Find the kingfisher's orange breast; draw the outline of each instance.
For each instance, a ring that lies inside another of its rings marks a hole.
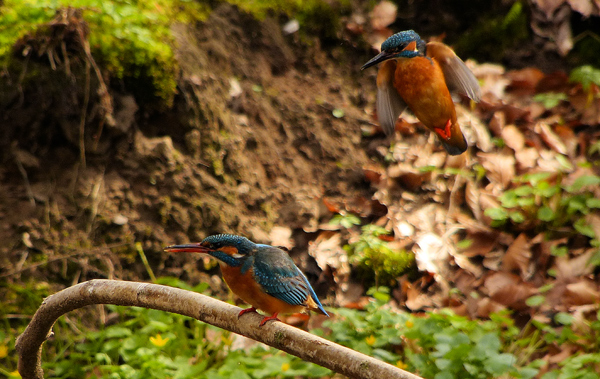
[[[223,276],[223,278],[231,290],[244,301],[256,308],[264,311],[270,314],[279,313],[293,313],[300,312],[306,307],[300,306],[292,305],[266,293],[256,281],[254,278],[252,269],[247,270],[243,275],[241,272],[241,266],[236,267],[232,267],[222,262],[219,262]]]
[[[399,94],[419,120],[426,126],[431,129],[436,128],[443,128],[450,119],[453,125],[456,121],[456,114],[453,102],[442,71],[439,65],[435,59],[429,59],[425,57],[417,57],[413,58],[401,58],[397,59],[397,64],[394,80],[394,85]]]

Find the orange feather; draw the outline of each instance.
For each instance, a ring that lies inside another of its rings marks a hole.
[[[457,122],[455,107],[446,83],[444,75],[436,58],[416,57],[414,58],[401,58],[397,60],[394,83],[396,89],[402,98],[420,121],[427,127],[438,135],[444,141],[464,151],[467,147],[461,129]]]
[[[233,267],[219,261],[224,280],[228,285],[232,292],[239,296],[242,300],[256,308],[264,311],[270,314],[281,313],[295,313],[300,312],[306,308],[304,305],[291,305],[270,295],[265,292],[253,277],[252,269],[250,269],[243,274],[241,272],[241,266]]]

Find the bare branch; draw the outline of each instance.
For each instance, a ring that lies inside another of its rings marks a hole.
[[[68,312],[88,305],[99,304],[110,304],[126,306],[137,306],[176,313],[190,317],[253,339],[353,378],[380,378],[423,379],[415,375],[399,369],[394,366],[280,322],[271,322],[262,327],[257,326],[263,317],[253,312],[243,316],[240,323],[237,317],[239,308],[201,294],[165,286],[145,283],[108,280],[92,280],[68,288],[46,298],[21,336],[17,339],[16,346],[19,356],[18,371],[24,379],[43,379],[43,372],[41,366],[41,346],[51,332],[51,328],[57,318]]]

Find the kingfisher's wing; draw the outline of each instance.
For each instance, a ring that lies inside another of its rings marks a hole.
[[[377,112],[379,122],[384,132],[388,135],[392,135],[395,130],[395,123],[400,114],[406,109],[407,105],[398,93],[394,85],[394,79],[396,68],[396,64],[395,60],[391,59],[383,62],[380,66],[377,77]]]
[[[440,42],[428,42],[426,48],[427,56],[434,59],[439,63],[445,77],[446,83],[450,91],[455,91],[466,95],[473,100],[477,102],[481,101],[481,92],[478,81],[473,74],[465,64],[454,52],[450,47]]]
[[[259,251],[255,252],[253,267],[254,276],[256,280],[265,292],[291,305],[299,305],[308,306],[312,303],[310,299],[312,299],[321,313],[327,314],[317,297],[313,289],[304,275],[294,263],[287,253],[280,249],[266,245],[260,245]]]

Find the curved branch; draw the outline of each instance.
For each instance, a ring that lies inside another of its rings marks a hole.
[[[423,379],[415,375],[402,370],[394,366],[280,322],[269,323],[262,327],[257,326],[263,317],[253,312],[244,316],[243,322],[238,322],[239,308],[201,294],[166,286],[145,283],[108,280],[92,280],[65,289],[45,299],[25,330],[16,341],[16,348],[19,355],[18,371],[24,379],[42,379],[41,357],[42,345],[51,333],[51,329],[57,318],[68,312],[88,305],[99,304],[110,304],[126,306],[137,306],[171,312],[187,316],[256,340],[306,360],[353,378],[380,378]]]

